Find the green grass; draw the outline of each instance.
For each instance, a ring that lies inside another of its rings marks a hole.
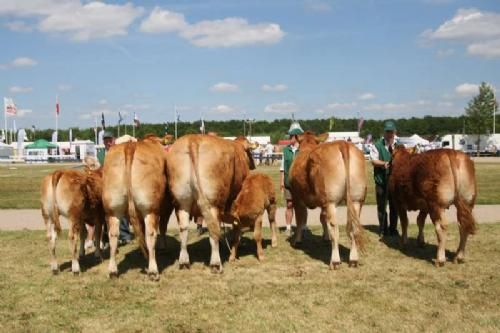
[[[116,280],[107,279],[107,260],[100,264],[89,255],[82,262],[83,273],[78,277],[70,273],[69,251],[66,236],[58,242],[58,257],[63,271],[54,277],[50,272],[48,251],[43,231],[0,232],[0,332],[90,332],[261,332],[423,332],[498,332],[500,328],[500,277],[500,249],[497,241],[500,237],[500,224],[481,225],[478,235],[469,238],[466,264],[457,265],[449,262],[440,269],[432,264],[436,249],[433,228],[429,225],[426,229],[427,246],[422,249],[415,247],[416,227],[410,226],[410,246],[402,252],[395,241],[379,242],[375,234],[367,230],[369,241],[366,254],[361,256],[359,268],[349,268],[345,263],[348,254],[345,230],[341,227],[341,255],[344,262],[338,271],[328,270],[330,246],[320,240],[320,228],[313,228],[313,235],[306,238],[302,249],[292,249],[281,233],[278,248],[272,249],[267,241],[265,250],[266,260],[260,264],[255,257],[255,246],[248,232],[239,249],[240,259],[234,263],[224,263],[225,272],[215,276],[205,264],[210,259],[208,238],[191,235],[189,250],[193,264],[190,270],[178,270],[176,262],[179,251],[179,243],[175,235],[170,234],[167,252],[158,256],[161,278],[159,282],[151,282],[143,272],[146,262],[134,244],[120,248],[118,259],[120,277]],[[447,246],[449,258],[459,242],[457,228],[452,224]],[[221,248],[223,259],[228,257],[227,249]],[[269,240],[269,230],[265,229],[265,238]]]
[[[41,181],[44,175],[57,169],[62,168],[76,168],[80,165],[59,165],[47,164],[45,165],[0,165],[0,209],[11,208],[39,208],[40,186]],[[500,204],[500,187],[497,186],[500,179],[500,163],[476,163],[476,172],[479,196],[478,194],[477,204]],[[281,195],[279,185],[280,176],[279,171],[279,166],[259,166],[256,172],[262,172],[271,176],[275,183],[280,206],[284,205],[283,195]],[[367,195],[366,204],[375,204],[375,198],[373,178],[373,169],[367,161],[368,190]]]

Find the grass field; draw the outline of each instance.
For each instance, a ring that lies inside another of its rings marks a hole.
[[[48,173],[60,168],[74,168],[79,166],[73,165],[0,165],[0,209],[11,208],[39,208],[39,200],[40,194],[39,189],[42,178]],[[477,204],[500,204],[500,188],[498,184],[500,180],[500,163],[476,163],[476,173],[478,184],[478,194]],[[271,176],[275,183],[277,192],[279,193],[279,166],[258,166],[257,171],[262,172]],[[367,162],[368,180],[368,187],[366,204],[375,204],[374,186],[373,179],[373,169]],[[280,194],[279,199],[279,205],[283,207],[283,198]]]
[[[345,262],[349,252],[341,246],[342,265],[339,271],[328,270],[330,246],[320,240],[320,228],[314,228],[301,249],[292,249],[281,233],[278,248],[272,249],[267,240],[265,250],[266,260],[260,264],[255,257],[255,245],[250,239],[244,238],[239,251],[240,259],[234,263],[224,263],[225,272],[221,275],[213,275],[207,265],[209,258],[209,243],[207,237],[190,236],[189,250],[193,264],[190,270],[178,270],[176,262],[179,251],[179,242],[175,235],[169,235],[167,252],[158,256],[161,278],[159,282],[151,282],[143,272],[146,262],[133,243],[121,248],[118,259],[120,276],[116,281],[107,278],[107,260],[100,265],[90,254],[82,260],[83,273],[78,277],[70,273],[69,248],[65,235],[58,243],[58,256],[62,271],[54,277],[50,271],[47,247],[43,232],[34,231],[0,232],[0,332],[239,332],[445,332],[498,332],[500,328],[500,246],[500,224],[481,225],[479,233],[469,239],[466,264],[457,265],[449,262],[442,268],[436,268],[432,263],[436,250],[433,227],[426,227],[427,246],[422,249],[416,247],[416,226],[410,226],[410,246],[404,251],[400,250],[395,239],[379,242],[375,234],[367,229],[369,243],[358,268],[349,268]],[[457,226],[451,225],[447,256],[451,257],[458,243]],[[341,244],[348,245],[345,233],[342,227]],[[224,262],[228,256],[228,251],[223,247],[221,252]],[[270,238],[267,228],[264,237]]]

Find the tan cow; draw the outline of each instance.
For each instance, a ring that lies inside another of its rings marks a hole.
[[[296,216],[297,226],[294,240],[295,244],[300,243],[302,239],[302,227],[307,221],[307,208],[313,209],[319,206],[322,210],[321,218],[325,238],[327,231],[332,244],[330,268],[335,269],[340,265],[340,259],[338,243],[339,237],[338,224],[336,220],[336,207],[345,200],[347,207],[347,224],[346,228],[351,241],[351,247],[349,259],[350,265],[356,266],[358,261],[358,247],[363,250],[364,241],[363,230],[360,220],[360,212],[365,199],[367,184],[364,155],[351,143],[342,141],[320,144],[326,137],[327,133],[317,137],[312,133],[307,132],[299,136],[300,149],[290,168],[289,179]]]
[[[225,216],[225,222],[233,224],[233,239],[231,249],[230,261],[236,260],[237,250],[240,240],[242,230],[251,229],[254,233],[254,238],[257,248],[257,256],[259,260],[264,260],[264,253],[262,247],[262,224],[264,211],[267,211],[272,233],[272,247],[277,247],[277,237],[275,216],[276,214],[276,196],[273,181],[269,176],[263,174],[255,173],[247,177],[244,181],[241,190],[238,195],[232,206],[230,214]]]
[[[180,268],[189,267],[190,262],[187,250],[188,230],[190,215],[197,210],[202,214],[209,230],[211,249],[210,265],[213,272],[222,272],[222,266],[219,252],[220,224],[222,215],[230,209],[232,202],[236,197],[241,188],[243,181],[249,174],[249,169],[255,168],[250,150],[251,146],[245,138],[237,138],[234,142],[210,135],[186,135],[177,140],[171,147],[167,156],[167,163],[169,187],[173,197],[179,224],[181,244],[179,259]]]
[[[434,224],[438,240],[438,248],[436,265],[443,266],[446,259],[445,252],[446,235],[448,224],[444,211],[453,203],[456,207],[460,233],[460,241],[454,261],[461,263],[464,259],[466,242],[469,234],[474,234],[476,229],[476,222],[473,216],[472,212],[477,194],[477,189],[474,164],[466,154],[450,149],[443,149],[433,150],[420,154],[410,154],[404,147],[398,147],[393,154],[392,165],[392,171],[389,182],[389,187],[401,221],[402,231],[402,244],[407,244],[408,210],[420,210],[417,220],[419,230],[418,241],[422,246],[424,242],[423,228],[427,214],[429,214]]]
[[[58,170],[44,177],[41,186],[41,209],[48,236],[51,259],[51,268],[54,274],[59,270],[55,253],[56,239],[61,230],[59,215],[67,216],[69,223],[69,238],[71,243],[72,257],[72,272],[78,274],[80,270],[77,247],[80,241],[80,256],[85,255],[84,246],[86,231],[85,224],[94,225],[96,232],[96,245],[95,256],[101,259],[100,248],[100,240],[104,218],[101,196],[102,188],[102,169],[92,170],[87,167],[85,171],[71,170]]]
[[[109,277],[117,277],[116,252],[118,241],[120,219],[127,217],[133,228],[142,250],[149,257],[148,272],[149,277],[155,280],[159,279],[159,275],[155,255],[155,247],[160,217],[170,213],[163,213],[167,206],[165,195],[167,181],[165,153],[161,145],[155,140],[146,139],[138,142],[128,142],[112,146],[107,153],[103,170],[103,201],[109,232],[110,246]]]

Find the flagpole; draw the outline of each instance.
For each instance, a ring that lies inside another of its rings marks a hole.
[[[132,135],[135,139],[135,114],[134,112],[133,125],[132,123],[133,129],[133,135]]]
[[[58,125],[59,109],[58,111],[59,106],[58,95],[56,95],[56,124],[55,128],[56,134],[56,139],[57,143],[59,141],[58,138]]]
[[[95,118],[95,125],[94,129],[95,135],[95,145],[99,144],[98,143],[98,132],[97,130],[98,126],[97,122],[97,118]]]
[[[7,131],[7,117],[6,113],[5,98],[4,99],[4,136],[5,144],[8,144]]]

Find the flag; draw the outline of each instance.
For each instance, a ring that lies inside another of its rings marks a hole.
[[[106,128],[105,123],[104,113],[102,111],[101,116],[101,121],[102,129],[105,129]]]
[[[358,132],[360,132],[362,128],[364,122],[364,118],[362,116],[360,119],[359,117],[358,124]]]
[[[60,110],[60,108],[58,96],[56,96],[56,115],[59,116]]]
[[[17,108],[15,104],[14,103],[12,98],[8,98],[4,97],[4,111],[6,115],[15,116],[17,113]]]
[[[134,111],[134,117],[133,122],[134,120],[134,125],[135,127],[139,127],[140,126],[140,122],[138,117],[136,113]]]
[[[205,126],[203,116],[201,119],[201,123],[200,130],[202,134],[205,134]]]
[[[52,140],[50,140],[54,143],[57,143],[58,141],[58,132],[56,131],[55,130],[52,134]]]
[[[329,130],[330,132],[333,128],[334,124],[334,119],[333,117],[329,119]]]
[[[123,120],[123,118],[120,112],[118,112],[119,119],[118,122],[119,127],[120,126]]]
[[[372,134],[368,134],[365,140],[365,144],[367,144],[371,143],[372,139]]]

